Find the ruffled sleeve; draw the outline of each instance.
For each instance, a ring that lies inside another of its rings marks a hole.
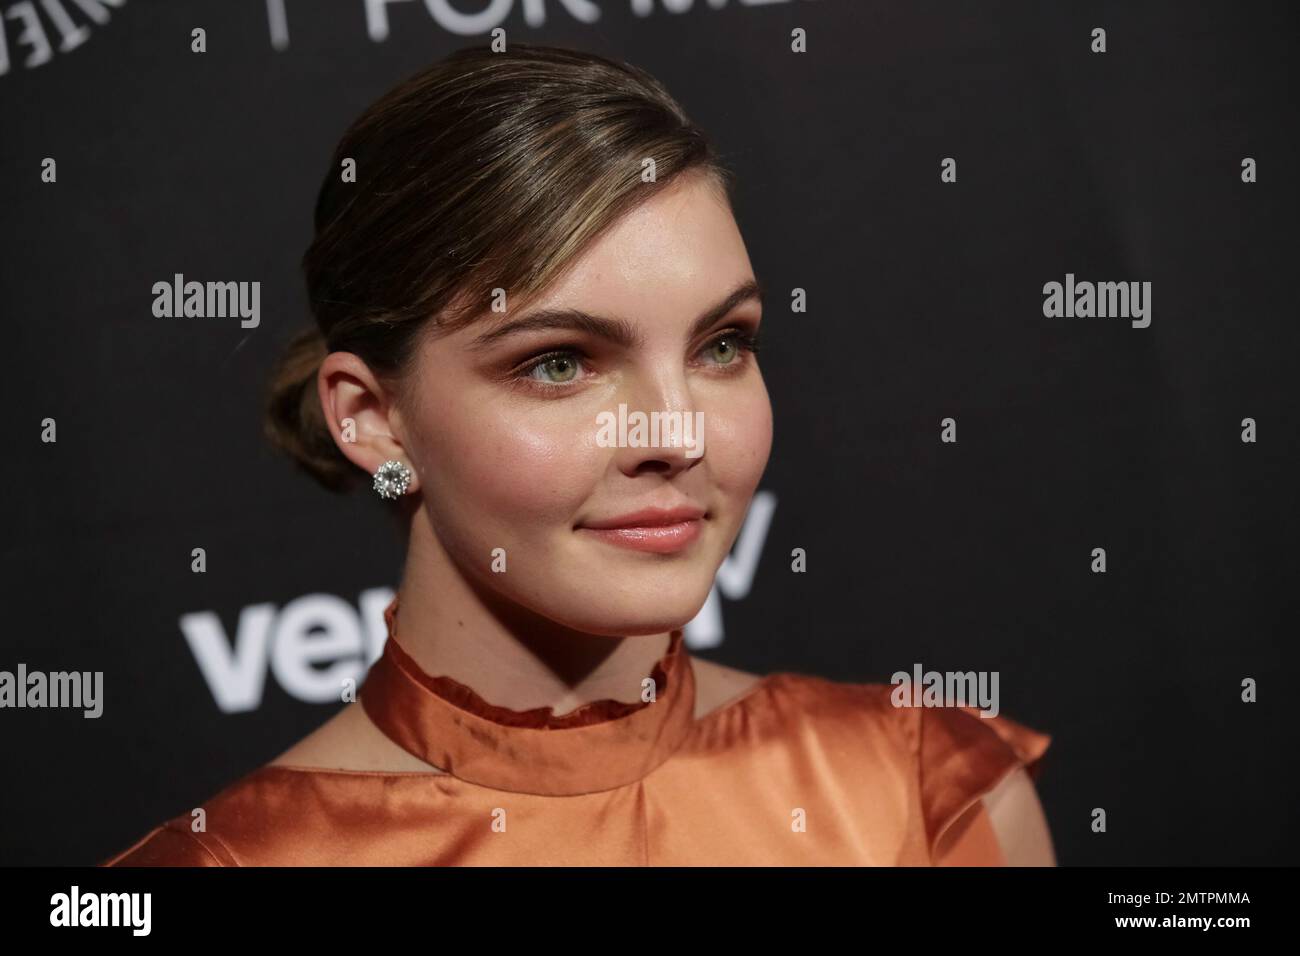
[[[928,848],[932,859],[939,840],[956,820],[1018,767],[1025,767],[1032,780],[1040,776],[1042,759],[1052,740],[1050,736],[1003,716],[981,717],[978,709],[969,707],[916,707],[919,714],[916,727],[920,798]]]

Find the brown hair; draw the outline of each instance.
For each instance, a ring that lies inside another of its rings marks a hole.
[[[659,82],[643,71],[593,54],[515,43],[509,52],[464,48],[401,83],[369,107],[345,132],[333,155],[315,204],[315,235],[301,262],[316,326],[293,337],[274,370],[266,404],[265,430],[269,439],[330,490],[344,491],[365,477],[339,450],[324,420],[316,386],[320,363],[331,350],[355,352],[384,382],[395,383],[407,374],[416,332],[431,318],[439,333],[463,327],[489,308],[493,288],[504,288],[515,304],[546,288],[587,245],[623,215],[689,169],[702,170],[729,204],[733,180],[709,142]],[[356,182],[342,181],[343,162],[355,159]],[[643,162],[654,159],[654,182],[642,180]]]

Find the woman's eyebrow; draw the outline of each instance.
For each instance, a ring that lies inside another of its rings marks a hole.
[[[616,345],[631,349],[641,347],[642,340],[633,323],[625,319],[595,315],[576,309],[559,308],[538,310],[481,334],[468,345],[469,349],[479,351],[511,335],[532,331],[560,329],[584,333],[605,339]],[[695,320],[690,331],[690,338],[697,336],[741,303],[750,299],[762,299],[764,289],[755,277],[743,282],[717,303],[708,309]]]

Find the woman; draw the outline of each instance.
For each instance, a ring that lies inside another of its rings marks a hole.
[[[1051,739],[1011,721],[956,708],[895,708],[889,684],[846,684],[788,671],[760,676],[690,657],[682,642],[738,532],[771,450],[771,406],[755,356],[762,294],[731,211],[731,178],[706,139],[654,78],[593,55],[517,44],[509,54],[466,49],[401,84],[368,109],[343,136],[319,195],[304,273],[319,329],[294,340],[275,378],[268,412],[271,438],[331,489],[369,475],[408,536],[404,577],[385,615],[390,637],[353,703],[278,757],[105,862],[109,865],[489,864],[810,865],[1054,864],[1050,839],[1028,775]],[[640,413],[679,426],[658,436],[606,427]]]

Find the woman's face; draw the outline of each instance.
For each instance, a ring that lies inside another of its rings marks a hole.
[[[688,174],[630,213],[599,239],[548,292],[522,308],[486,313],[467,328],[420,344],[400,432],[430,524],[450,559],[481,585],[566,627],[607,635],[649,634],[685,625],[701,608],[738,531],[767,461],[771,442],[771,407],[761,372],[745,343],[758,329],[762,313],[752,268],[732,214],[704,178]],[[647,509],[696,508],[703,516],[671,532],[597,532],[591,526]],[[631,436],[638,412],[645,416],[647,443],[653,413],[674,413],[684,428],[675,439],[662,428],[655,447],[619,447],[620,405]],[[549,326],[513,328],[544,310],[575,310],[596,318],[582,326],[560,314]],[[494,549],[504,549],[505,572],[493,571]]]

